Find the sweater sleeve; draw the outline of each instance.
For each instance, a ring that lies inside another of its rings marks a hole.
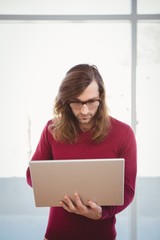
[[[137,151],[136,142],[133,130],[129,127],[121,142],[119,145],[118,150],[118,157],[120,158],[124,158],[125,160],[125,173],[124,192],[124,204],[121,206],[106,206],[102,207],[102,220],[104,219],[108,219],[112,217],[116,214],[124,210],[132,201],[134,197],[135,191],[135,187],[137,168]]]
[[[33,155],[31,160],[48,160],[53,159],[52,149],[51,144],[51,138],[52,138],[51,134],[48,130],[49,121],[44,128],[41,135],[40,139],[34,154]],[[31,186],[32,186],[32,182],[31,179],[30,170],[28,166],[26,173],[26,175],[27,183]]]

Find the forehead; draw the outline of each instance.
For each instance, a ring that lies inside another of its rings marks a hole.
[[[98,85],[96,81],[92,81],[88,86],[76,99],[83,101],[87,101],[86,100],[94,98],[99,97],[99,89]]]

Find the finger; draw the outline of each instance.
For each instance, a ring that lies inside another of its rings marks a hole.
[[[75,193],[74,195],[75,197],[75,201],[77,209],[78,210],[80,214],[86,214],[88,212],[88,208],[84,205],[79,196],[78,193]]]
[[[66,202],[60,201],[61,208],[62,206],[66,211],[71,212],[72,212],[69,208],[65,203]]]
[[[75,195],[75,202],[77,207],[80,211],[85,212],[87,208],[82,202],[78,194],[78,193],[73,194]]]
[[[69,211],[74,212],[75,212],[76,209],[75,206],[71,200],[68,196],[65,196],[64,199],[65,206],[66,204],[67,206],[69,210]]]
[[[65,210],[66,208],[67,207],[63,201],[60,201],[59,203],[61,207],[63,207]]]
[[[82,206],[83,205],[81,200],[78,194],[79,193],[75,193],[74,195],[75,197],[75,201],[77,206]]]
[[[100,207],[95,203],[95,202],[89,201],[88,203],[90,208],[95,209]]]

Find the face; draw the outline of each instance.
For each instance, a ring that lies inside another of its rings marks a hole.
[[[98,107],[100,103],[99,98],[99,91],[97,83],[94,81],[93,80],[90,84],[77,98],[70,102],[70,106],[74,115],[77,119],[79,123],[80,128],[83,130],[89,130],[92,126],[92,120],[94,117],[97,111]]]

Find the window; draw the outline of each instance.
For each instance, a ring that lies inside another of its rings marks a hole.
[[[132,125],[136,133],[138,149],[138,172],[137,195],[132,205],[122,215],[120,228],[118,224],[119,236],[123,236],[123,240],[136,240],[153,238],[156,240],[160,239],[159,226],[159,196],[157,192],[160,174],[158,144],[160,113],[158,105],[160,98],[160,86],[159,82],[160,76],[160,5],[158,0],[127,0],[115,1],[104,0],[96,1],[86,0],[78,1],[70,0],[66,1],[62,0],[46,1],[16,1],[17,5],[10,1],[1,0],[0,19],[0,30],[1,34],[0,43],[0,63],[1,67],[0,76],[0,107],[1,111],[0,128],[1,159],[3,159],[0,170],[0,177],[24,176],[30,158],[35,148],[45,123],[52,117],[52,105],[61,80],[68,69],[76,64],[85,62],[97,65],[104,79],[107,93],[107,99],[111,115]],[[145,200],[151,195],[152,209],[150,211],[150,202]],[[154,188],[150,185],[153,180]],[[145,191],[146,181],[148,187]]]
[[[139,14],[159,14],[160,12],[160,1],[158,0],[138,0],[137,3],[137,8],[138,8],[137,10]]]
[[[139,176],[160,176],[159,159],[159,138],[160,128],[159,124],[160,120],[160,111],[158,105],[160,98],[159,94],[160,88],[159,80],[160,78],[160,44],[159,46],[160,38],[160,22],[143,22],[139,21],[138,24],[138,54],[137,77],[137,118],[138,122],[137,129],[137,136],[139,149],[139,153],[138,157],[139,161]]]
[[[103,76],[108,94],[108,104],[111,110],[111,114],[129,123],[131,122],[131,106],[130,91],[131,87],[130,66],[131,62],[130,55],[130,24],[126,22],[124,23],[109,23],[105,21],[101,22],[91,22],[75,23],[67,22],[63,23],[57,22],[28,23],[24,22],[16,23],[1,23],[0,27],[2,35],[0,42],[2,56],[1,61],[2,70],[1,73],[1,95],[0,95],[3,112],[1,120],[1,128],[2,136],[6,136],[6,141],[2,140],[1,147],[2,145],[1,154],[5,160],[3,166],[0,170],[0,176],[24,176],[27,164],[30,158],[31,151],[35,149],[42,128],[48,119],[52,118],[52,104],[57,93],[58,87],[67,70],[71,67],[76,64],[85,62],[97,65]]]
[[[90,15],[97,14],[129,14],[131,9],[129,0],[119,0],[117,5],[117,0],[98,0],[100,1],[94,0],[83,0],[79,1],[71,0],[64,1],[66,0],[52,0],[54,1],[46,0],[40,0],[42,1],[36,0],[27,0],[29,1],[21,0],[22,1],[18,0],[16,2],[8,0],[1,0],[1,7],[0,14],[24,14],[22,15],[28,14],[39,15],[43,14],[48,15],[69,15],[88,14],[86,15],[92,14]]]

